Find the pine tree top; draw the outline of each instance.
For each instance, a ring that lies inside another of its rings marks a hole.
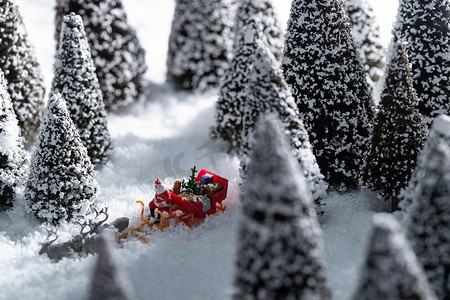
[[[252,17],[257,17],[261,19],[262,31],[267,41],[269,48],[276,58],[277,60],[281,60],[282,53],[284,45],[283,40],[283,33],[279,23],[271,0],[242,0],[237,9],[234,27],[234,32],[236,33],[243,28]],[[237,41],[237,34],[235,38],[235,44]]]
[[[389,215],[378,215],[373,218],[374,226],[372,232],[366,260],[359,283],[359,287],[353,297],[354,300],[385,299],[409,299],[432,300],[437,299],[429,285],[425,274],[421,265],[402,232],[398,223],[395,218]]]
[[[133,299],[132,294],[128,280],[125,276],[124,271],[121,267],[114,254],[114,246],[112,241],[115,237],[107,231],[101,234],[99,252],[91,283],[91,286],[89,299],[92,300],[106,299],[125,300]]]
[[[406,217],[406,225],[408,232],[408,236],[414,249],[426,272],[430,282],[436,293],[439,299],[448,299],[450,296],[450,288],[448,284],[448,270],[450,267],[450,253],[448,250],[450,245],[450,148],[448,144],[440,138],[436,138],[429,146],[425,155],[423,167],[418,174],[418,183],[414,190],[415,194]]]

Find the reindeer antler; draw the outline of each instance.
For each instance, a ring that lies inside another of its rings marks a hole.
[[[48,223],[43,223],[41,227],[45,229],[47,232],[47,236],[45,242],[41,244],[46,244],[50,245],[51,244],[58,239],[58,237],[57,233],[59,228],[53,226],[54,231],[52,229]],[[53,234],[55,237],[56,238],[50,241],[49,239]]]
[[[97,231],[100,227],[108,218],[109,217],[108,213],[108,209],[109,208],[105,207],[100,210],[98,210],[94,207],[92,207],[92,209],[95,213],[95,217],[91,219],[86,220],[84,223],[77,222],[81,227],[80,234],[84,237],[90,234],[97,232]],[[103,220],[99,218],[103,215],[105,215],[104,216]],[[84,229],[89,228],[88,232]]]

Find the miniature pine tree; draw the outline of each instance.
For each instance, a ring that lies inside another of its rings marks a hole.
[[[72,119],[78,130],[81,139],[87,150],[92,163],[96,164],[101,163],[106,161],[106,155],[111,143],[106,121],[106,113],[100,88],[84,30],[83,23],[81,17],[72,13],[65,17],[64,16],[60,45],[55,66],[55,74],[52,85],[52,94],[60,93],[65,100]]]
[[[230,0],[177,0],[169,40],[167,60],[167,80],[174,85],[176,89],[205,91],[217,86],[224,73],[228,66],[231,53],[232,41],[230,37],[232,30],[232,4]]]
[[[408,237],[414,250],[423,266],[430,283],[439,299],[450,299],[450,287],[449,283],[450,269],[450,166],[450,146],[440,138],[436,138],[429,146],[427,150],[425,159],[426,163],[420,173],[420,181],[417,186],[415,198],[413,199],[406,218],[406,225]]]
[[[450,147],[450,116],[445,115],[441,115],[436,117],[429,132],[427,139],[417,159],[417,164],[407,187],[401,190],[399,197],[400,201],[399,205],[402,211],[404,216],[407,216],[410,207],[413,201],[417,196],[422,181],[425,168],[428,163],[427,159],[431,146],[438,142],[438,140],[444,142]]]
[[[389,215],[379,215],[374,217],[374,227],[372,232],[366,260],[356,292],[353,296],[353,300],[371,300],[375,299],[396,300],[410,299],[425,300],[438,300],[428,283],[427,278],[417,258],[402,232],[398,223],[395,218]]]
[[[71,220],[81,211],[84,206],[88,206],[96,197],[98,190],[97,184],[93,176],[93,166],[90,161],[86,148],[82,143],[75,125],[71,119],[64,100],[59,93],[50,98],[45,111],[36,147],[32,155],[29,177],[26,184],[25,197],[34,215],[39,219],[56,224],[63,220]]]
[[[425,118],[429,126],[435,116],[441,114],[450,114],[450,102],[448,101],[450,94],[449,76],[450,72],[450,6],[448,0],[420,0],[416,1],[408,0],[401,0],[399,6],[397,20],[393,30],[394,38],[408,43],[406,52],[412,65],[412,74],[413,84],[419,99],[419,111]]]
[[[298,161],[309,188],[312,193],[313,200],[318,200],[324,196],[328,187],[318,166],[310,144],[308,134],[299,115],[298,109],[286,83],[283,79],[279,65],[271,51],[264,44],[260,42],[253,56],[253,62],[247,85],[246,94],[246,101],[244,109],[242,140],[240,152],[242,177],[246,177],[246,171],[249,158],[251,151],[254,146],[253,135],[255,124],[259,118],[269,112],[277,114],[282,122],[282,128],[288,137],[293,155]],[[272,115],[273,119],[278,117],[276,115]]]
[[[24,177],[24,172],[25,152],[22,138],[20,136],[20,127],[19,129],[17,118],[14,112],[10,97],[7,91],[6,81],[3,73],[0,69],[0,209],[12,206],[16,197],[18,189],[21,185]]]
[[[397,198],[401,189],[407,186],[416,165],[418,155],[427,135],[427,126],[417,109],[418,99],[413,88],[409,63],[405,51],[405,44],[401,42],[393,42],[384,85],[378,112],[374,123],[374,130],[371,143],[372,148],[367,160],[367,166],[365,174],[365,181],[369,188],[380,191],[380,195],[385,199],[393,199],[393,209],[397,209]]]
[[[127,16],[121,0],[95,0],[91,1],[77,0],[57,0],[55,24],[56,25],[55,38],[57,42],[57,49],[59,49],[60,35],[64,16],[72,12],[81,16],[83,20],[87,38],[89,43],[96,70],[97,75],[103,95],[104,104],[107,110],[113,110],[142,98],[145,94],[144,72],[146,72],[145,51],[141,46],[135,31],[128,23]]]
[[[326,284],[326,276],[321,235],[321,231],[304,178],[300,171],[278,122],[273,119],[261,121],[258,127],[255,138],[256,142],[249,166],[249,175],[247,179],[245,192],[242,197],[241,214],[239,225],[237,257],[236,261],[237,267],[235,281],[235,292],[234,299],[330,299],[330,294]]]
[[[234,32],[238,33],[240,29],[244,27],[249,19],[255,16],[261,20],[262,28],[263,33],[268,43],[269,48],[276,58],[277,60],[281,60],[284,45],[283,32],[279,23],[271,0],[242,0],[237,10],[234,27]],[[235,34],[235,43],[239,42],[237,37],[240,35]]]
[[[282,65],[283,73],[295,99],[309,135],[320,168],[330,185],[346,188],[356,188],[360,178],[360,172],[364,165],[363,157],[367,154],[373,115],[373,105],[365,73],[359,59],[357,51],[352,38],[350,28],[341,5],[341,1],[328,0],[322,1],[311,1],[293,0],[285,41],[284,55]]]
[[[0,66],[4,73],[7,83],[7,89],[12,101],[14,110],[17,116],[22,135],[28,142],[34,142],[38,131],[41,117],[41,110],[44,104],[45,89],[40,68],[35,55],[34,50],[28,38],[25,27],[14,0],[0,0],[0,37],[1,41],[0,46]]]
[[[129,287],[130,286],[124,272],[114,255],[114,247],[112,239],[114,238],[111,233],[105,232],[101,234],[99,241],[99,251],[97,260],[92,279],[89,299],[92,300],[108,299],[121,300],[133,299],[132,293]]]
[[[376,23],[375,19],[375,15],[372,8],[367,0],[343,0],[343,6],[349,18],[353,35],[357,49],[359,49],[361,59],[365,70],[369,78],[369,82],[372,87],[381,78],[384,65],[383,47],[380,40],[380,32],[379,27]]]
[[[216,108],[216,125],[212,133],[213,137],[219,137],[228,142],[230,151],[238,152],[240,147],[241,139],[243,111],[246,96],[245,91],[246,84],[248,80],[249,72],[252,61],[252,56],[257,46],[257,41],[264,40],[262,33],[262,27],[260,19],[256,17],[252,17],[238,33],[237,40],[239,41],[234,44],[234,55],[222,81]]]

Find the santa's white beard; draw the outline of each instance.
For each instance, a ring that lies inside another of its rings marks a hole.
[[[161,194],[161,193],[165,192],[166,188],[164,185],[165,184],[160,184],[156,185],[156,192],[157,194]]]

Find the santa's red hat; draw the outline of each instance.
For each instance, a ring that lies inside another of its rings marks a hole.
[[[158,178],[157,180],[156,178],[155,184],[157,185],[161,185],[162,183],[162,181]]]

